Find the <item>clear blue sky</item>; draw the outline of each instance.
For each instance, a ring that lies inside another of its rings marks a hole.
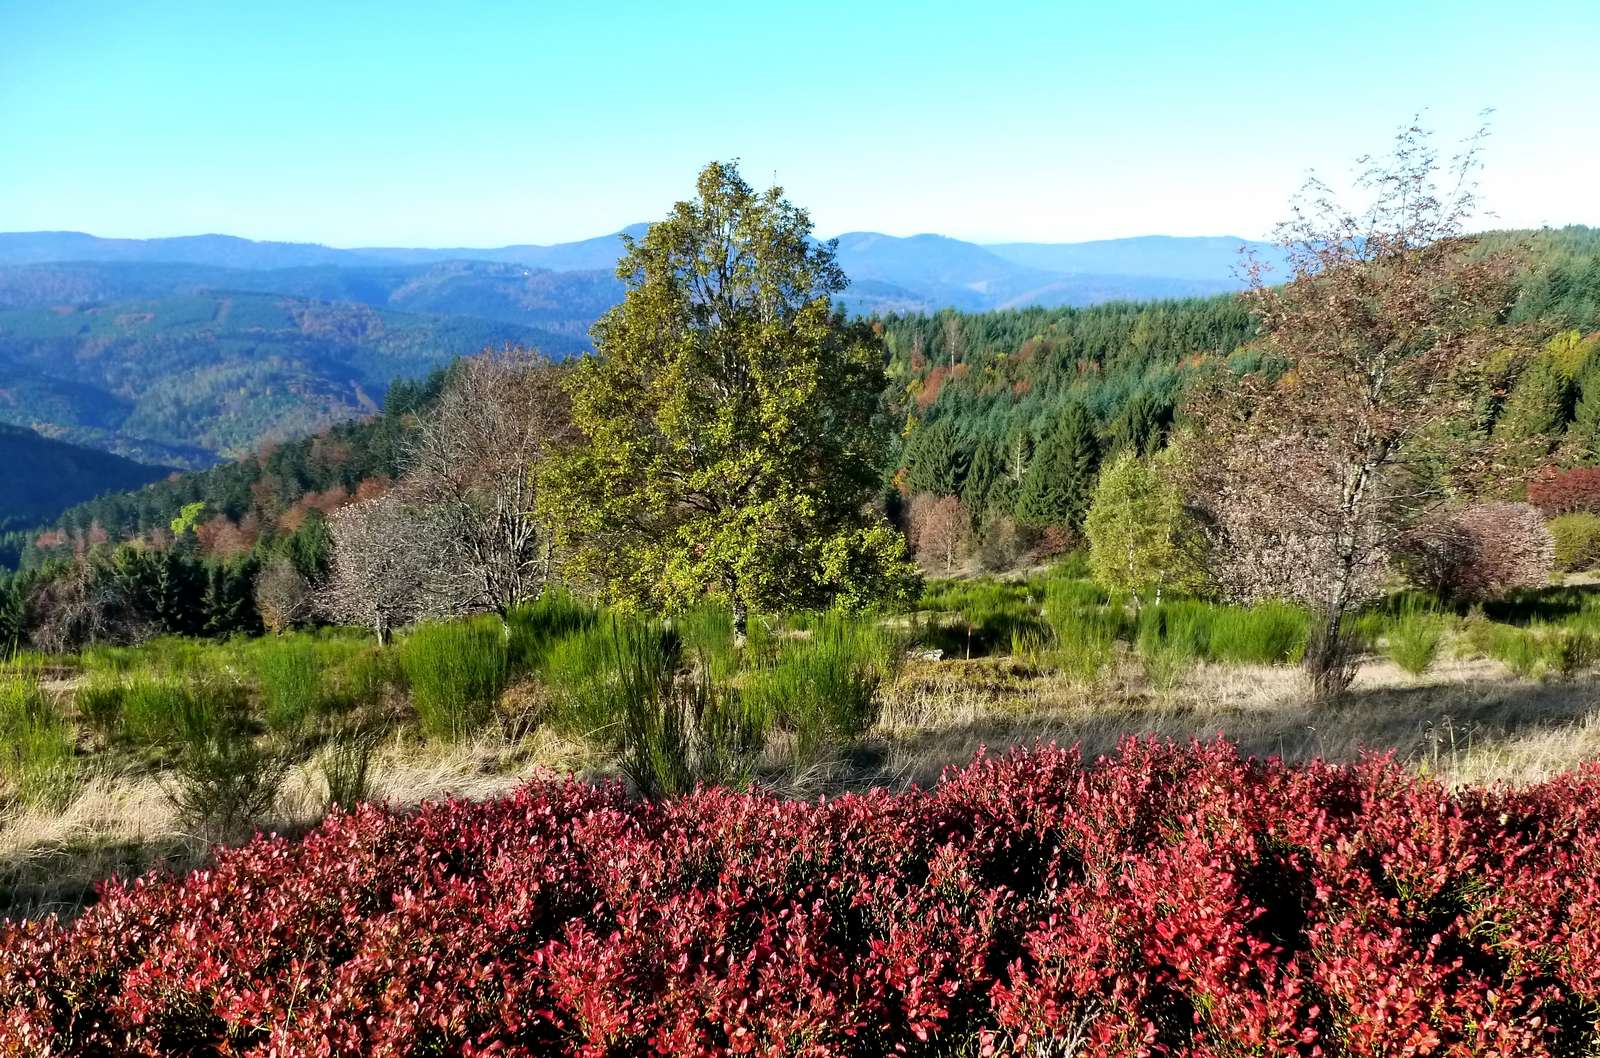
[[[1600,223],[1600,105],[1596,104],[1593,48],[1600,35],[1600,2],[1411,2],[1300,4],[998,2],[624,3],[438,3],[254,0],[172,3],[0,0],[0,230],[74,229],[125,237],[215,232],[340,245],[487,245],[579,239],[659,216],[709,158],[738,157],[754,183],[778,179],[827,234],[867,228],[898,234],[932,231],[981,240],[1069,240],[1149,233],[1264,235],[1308,170],[1338,174],[1419,110],[1451,137],[1469,132],[1481,107],[1497,108],[1483,189],[1502,224]]]

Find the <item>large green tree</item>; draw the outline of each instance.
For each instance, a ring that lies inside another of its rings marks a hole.
[[[1053,428],[1041,442],[1022,482],[1016,505],[1017,519],[1029,525],[1079,527],[1091,500],[1099,464],[1100,454],[1092,418],[1080,403],[1073,401],[1068,403]]]
[[[617,273],[627,286],[624,298],[592,330],[597,353],[579,362],[571,378],[572,415],[580,440],[549,466],[547,493],[565,526],[571,571],[599,586],[611,600],[672,610],[708,597],[730,604],[739,630],[749,609],[894,600],[914,583],[902,539],[872,508],[889,433],[883,412],[886,351],[866,323],[847,323],[832,299],[847,286],[832,245],[812,240],[809,216],[775,189],[757,193],[728,163],[712,163],[699,174],[696,198],[676,204],[670,216],[627,245]]]

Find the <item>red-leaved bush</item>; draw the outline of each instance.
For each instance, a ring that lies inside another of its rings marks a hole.
[[[1585,467],[1561,470],[1548,470],[1537,475],[1527,484],[1528,501],[1548,517],[1575,512],[1600,513],[1600,467]]]
[[[976,762],[929,789],[801,802],[712,790],[658,804],[637,803],[616,787],[540,782],[496,803],[437,803],[406,813],[370,808],[331,819],[303,839],[261,838],[187,878],[114,884],[75,922],[12,924],[0,941],[0,1053],[23,1055],[764,1055],[1383,1056],[1592,1055],[1600,1040],[1600,767],[1525,790],[1451,792],[1379,758],[1354,766],[1243,761],[1227,744],[1188,747],[1129,740],[1115,757],[1084,766],[1075,752],[1049,747]]]

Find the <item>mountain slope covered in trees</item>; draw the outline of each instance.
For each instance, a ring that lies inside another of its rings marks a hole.
[[[195,293],[0,310],[0,421],[23,426],[43,425],[67,439],[137,458],[200,466],[248,451],[263,443],[304,436],[335,422],[376,411],[391,380],[422,375],[453,358],[506,342],[537,346],[557,356],[583,347],[581,340],[513,323],[404,313],[358,304],[254,292],[199,291]]]
[[[0,495],[0,530],[34,526],[54,520],[65,507],[108,493],[120,493],[166,477],[171,468],[137,463],[114,455],[45,437],[31,430],[0,424]]]

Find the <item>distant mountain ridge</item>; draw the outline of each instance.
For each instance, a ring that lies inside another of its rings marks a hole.
[[[1050,306],[1208,294],[1240,288],[1238,248],[1246,245],[1271,257],[1269,245],[1230,237],[1150,236],[1076,243],[1011,243],[984,245],[935,234],[892,236],[874,232],[849,232],[838,236],[840,264],[858,287],[844,295],[847,306],[857,312],[931,311],[946,307],[979,310],[1037,304]],[[648,226],[638,223],[613,234],[553,245],[518,244],[488,248],[428,248],[374,247],[343,249],[308,243],[260,242],[224,235],[147,239],[105,239],[77,232],[0,233],[0,265],[37,265],[70,262],[153,266],[190,265],[250,272],[285,272],[308,269],[372,270],[432,267],[461,262],[482,262],[562,273],[589,271],[611,273],[623,249],[622,235],[641,236]],[[246,283],[246,289],[263,289],[260,283]]]

